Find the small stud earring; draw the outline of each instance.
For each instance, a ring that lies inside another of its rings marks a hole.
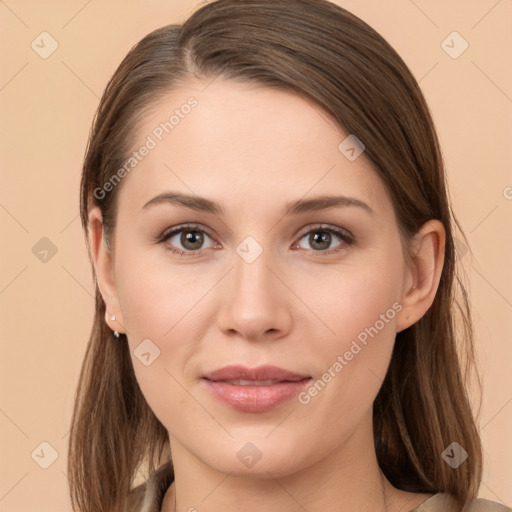
[[[115,337],[118,338],[119,338],[119,334],[120,334],[118,331],[114,330],[113,332]],[[116,316],[114,315],[112,315],[111,318],[112,321],[115,321],[116,320]]]

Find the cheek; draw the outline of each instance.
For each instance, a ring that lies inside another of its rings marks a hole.
[[[399,304],[402,272],[398,257],[394,259],[393,254],[376,253],[372,258],[364,256],[356,264],[344,265],[326,270],[325,267],[304,272],[295,289],[297,293],[308,306],[311,312],[300,320],[310,322],[304,318],[313,318],[312,312],[316,318],[317,332],[321,334],[322,340],[321,346],[326,347],[328,351],[348,349],[351,341],[357,338],[362,342],[372,334],[377,335],[375,329],[385,337],[393,337],[397,313],[402,308]]]
[[[399,301],[401,277],[400,259],[390,252],[388,256],[382,253],[374,261],[344,269],[331,274],[329,279],[320,280],[318,274],[315,288],[309,287],[309,304],[314,304],[315,311],[329,329],[323,329],[324,335],[316,342],[311,360],[318,360],[315,385],[305,391],[303,403],[318,401],[335,409],[344,417],[349,410],[355,419],[359,417],[372,406],[373,401],[381,386],[388,367],[396,335],[396,318],[402,307]],[[302,293],[307,293],[305,287]],[[333,419],[333,429],[336,423]]]

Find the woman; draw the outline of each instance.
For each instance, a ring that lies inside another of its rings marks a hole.
[[[448,202],[443,163],[433,123],[419,87],[403,61],[382,37],[354,15],[325,0],[221,0],[204,5],[183,24],[164,27],[146,36],[128,54],[106,88],[91,133],[81,181],[81,215],[96,280],[96,315],[79,382],[69,446],[69,480],[74,510],[162,512],[247,510],[470,511],[511,510],[500,504],[476,498],[482,471],[482,450],[456,350],[458,327],[468,362],[473,362],[473,334],[465,287],[457,280],[453,229],[459,226]],[[132,490],[133,479],[142,464],[147,464],[150,480]],[[454,283],[462,286],[457,327]]]

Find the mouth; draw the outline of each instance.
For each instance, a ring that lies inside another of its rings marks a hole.
[[[204,378],[213,381],[227,381],[270,382],[270,385],[279,382],[288,381],[293,382],[301,380],[306,378],[310,378],[310,375],[290,371],[276,366],[266,365],[254,368],[250,368],[240,365],[229,365],[205,374]]]
[[[252,369],[241,366],[229,366],[206,374],[202,379],[209,391],[224,404],[241,411],[250,412],[262,412],[270,410],[287,401],[299,393],[312,378],[308,375],[296,373],[273,366],[264,366]]]

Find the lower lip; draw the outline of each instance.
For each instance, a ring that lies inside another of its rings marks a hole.
[[[281,382],[272,385],[256,386],[249,385],[245,386],[230,384],[226,382],[203,379],[210,390],[218,399],[239,410],[249,412],[262,412],[267,411],[281,404],[300,392],[311,379],[307,378],[302,380],[293,382],[289,381]]]

